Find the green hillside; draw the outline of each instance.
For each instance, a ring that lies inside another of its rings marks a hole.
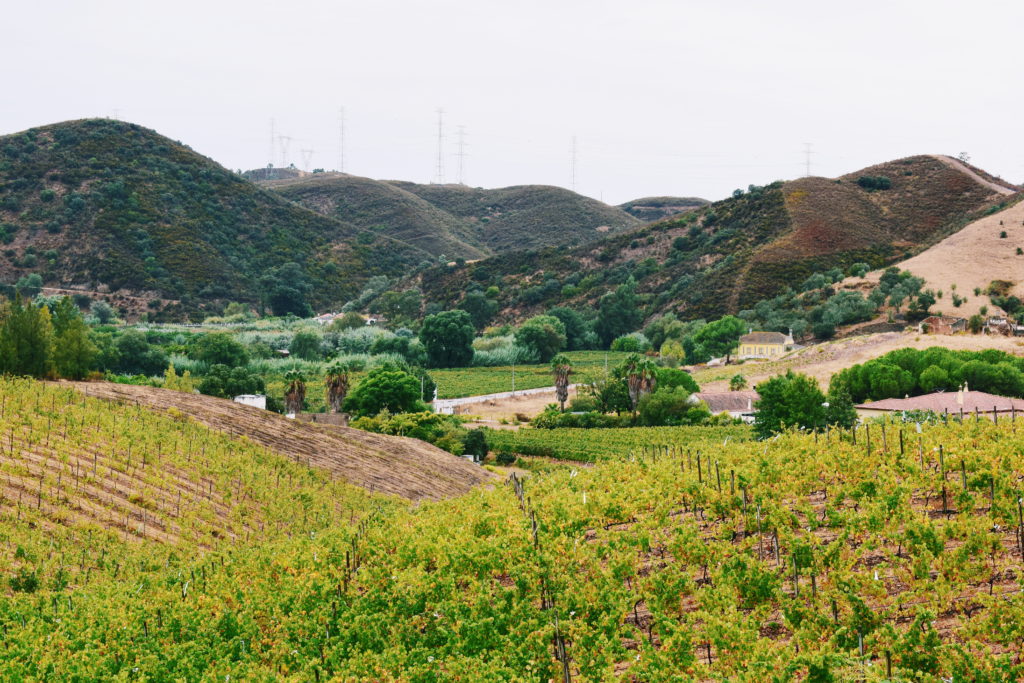
[[[657,196],[640,198],[618,205],[620,209],[646,223],[662,220],[672,216],[699,208],[711,202],[701,198],[689,197]]]
[[[476,229],[479,242],[495,252],[523,249],[586,244],[639,225],[640,221],[619,209],[563,188],[538,185],[530,185],[493,189],[473,188],[461,185],[423,185],[405,182],[391,181],[394,185],[418,196],[435,206],[465,221]]]
[[[265,186],[271,188],[288,199],[324,215],[334,217],[370,231],[402,240],[434,255],[444,255],[451,258],[479,259],[492,252],[481,245],[476,231],[470,224],[393,184],[356,176],[333,174],[316,174],[299,178],[265,182]]]
[[[258,279],[284,263],[295,262],[313,286],[308,296],[317,306],[343,302],[357,293],[363,280],[374,274],[398,275],[430,257],[416,247],[310,211],[251,183],[184,146],[137,125],[111,120],[82,120],[49,125],[0,138],[0,280],[9,283],[31,272],[40,273],[48,286],[74,285],[85,290],[121,289],[150,297],[182,301],[178,313],[198,310],[216,300],[258,301],[260,295]]]
[[[965,225],[969,218],[1006,200],[968,175],[931,156],[917,156],[882,164],[836,179],[810,177],[758,187],[694,211],[571,250],[558,249],[512,252],[459,268],[438,267],[424,272],[415,279],[429,300],[456,305],[470,285],[499,287],[504,318],[517,319],[542,308],[562,304],[577,308],[592,307],[604,293],[633,277],[645,298],[648,314],[673,310],[686,318],[711,318],[746,308],[817,272],[863,261],[876,268],[922,250]],[[885,189],[874,188],[871,179],[885,179]]]

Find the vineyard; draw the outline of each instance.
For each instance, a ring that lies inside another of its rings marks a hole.
[[[324,473],[184,418],[86,398],[76,390],[8,380],[2,385],[3,496],[0,533],[6,599],[0,602],[0,668],[13,680],[555,680],[1019,680],[1024,673],[1024,598],[1022,594],[1024,425],[969,420],[963,424],[864,426],[851,433],[789,434],[761,442],[727,430],[633,430],[634,441],[603,442],[592,467],[560,466],[542,474],[475,488],[462,497],[411,504],[337,483]]]
[[[497,430],[488,432],[488,441],[492,450],[522,455],[539,456],[571,461],[592,462],[612,458],[620,458],[623,454],[640,453],[654,444],[682,444],[712,440],[726,442],[746,441],[752,438],[752,432],[749,426],[737,425],[716,427],[676,427],[580,428]]]

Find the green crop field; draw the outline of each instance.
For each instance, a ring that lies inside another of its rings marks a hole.
[[[438,398],[456,398],[512,391],[513,366],[509,366],[441,369],[428,371],[438,385]],[[573,363],[575,372],[571,382],[582,383],[603,377],[606,365],[610,371],[629,355],[621,352],[587,351],[566,352]],[[531,365],[515,366],[515,390],[522,390],[554,386],[549,364]]]
[[[61,387],[0,379],[0,572],[4,599],[0,601],[0,668],[6,680],[413,681],[613,680],[1014,681],[1024,676],[1024,594],[1020,593],[1024,429],[985,421],[902,429],[897,425],[829,436],[794,433],[760,442],[716,429],[667,432],[593,430],[603,452],[593,467],[562,467],[476,489],[458,498],[414,505],[355,489],[249,443],[218,434],[183,417],[89,399]]]

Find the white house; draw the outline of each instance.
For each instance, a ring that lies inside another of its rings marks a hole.
[[[240,395],[233,398],[234,402],[258,408],[266,411],[266,395]]]

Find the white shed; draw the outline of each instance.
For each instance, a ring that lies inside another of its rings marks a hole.
[[[266,395],[240,395],[233,398],[233,401],[241,404],[256,407],[260,409],[266,410]]]

